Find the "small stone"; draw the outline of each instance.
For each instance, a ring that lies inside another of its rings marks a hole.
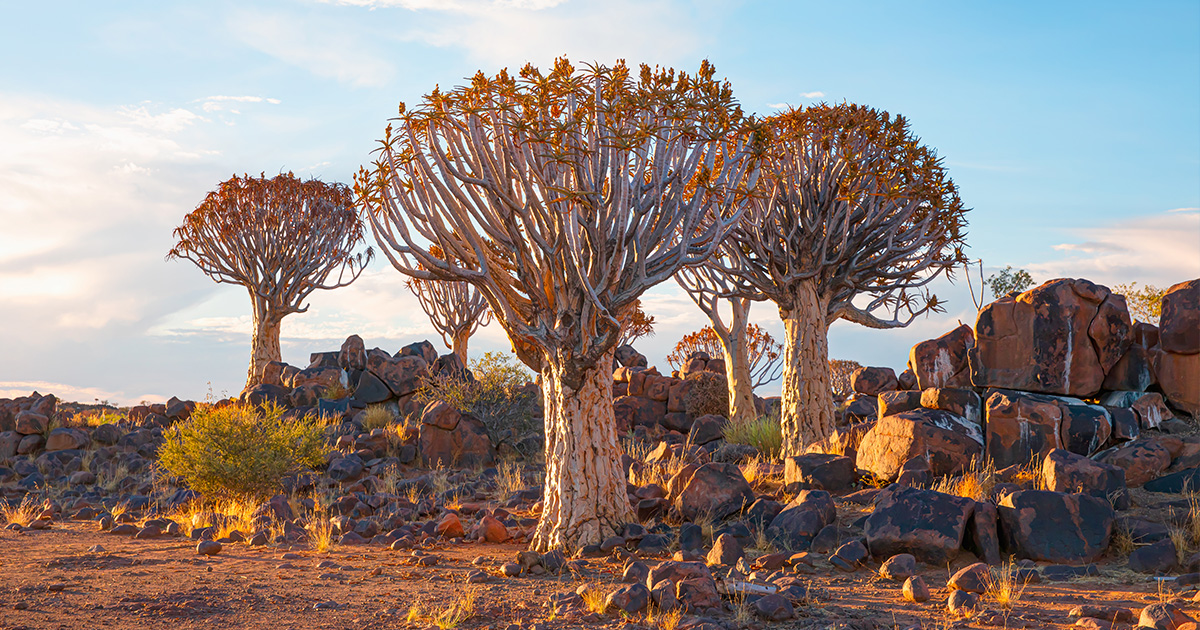
[[[1145,607],[1141,612],[1138,622],[1138,626],[1158,630],[1176,630],[1180,625],[1196,621],[1175,605],[1170,603],[1156,603]]]
[[[520,575],[523,569],[519,563],[508,562],[501,565],[501,573],[508,577],[516,577]]]
[[[732,535],[728,533],[724,533],[718,537],[712,549],[707,556],[707,563],[711,566],[717,565],[732,566],[736,564],[738,559],[744,557],[744,551],[740,542]]]
[[[88,553],[102,553],[106,551],[105,548],[100,545],[94,545],[88,549]]]
[[[903,595],[904,599],[911,602],[920,603],[927,602],[930,598],[930,590],[921,576],[912,576],[906,580],[902,588]]]
[[[198,543],[196,549],[197,554],[200,555],[213,556],[221,553],[222,549],[221,543],[215,541],[205,540]]]
[[[641,612],[648,606],[650,599],[650,591],[643,583],[626,585],[609,594],[605,601],[605,610],[616,610],[628,615],[634,615]]]
[[[753,605],[754,611],[757,616],[765,620],[778,622],[787,620],[794,616],[794,610],[792,604],[785,598],[778,594],[768,594],[756,600]]]
[[[468,573],[466,580],[468,584],[477,584],[487,582],[489,578],[488,574],[481,570],[475,570]]]
[[[976,594],[960,590],[952,590],[947,602],[947,609],[951,614],[962,615],[975,612],[977,610],[979,602]]]
[[[854,540],[841,545],[830,559],[830,562],[842,570],[848,572],[852,572],[856,570],[865,563],[869,556],[869,552],[861,540]]]
[[[882,578],[897,581],[904,581],[916,574],[916,560],[914,556],[910,554],[896,554],[890,558],[881,565],[879,573]]]
[[[971,593],[982,594],[987,591],[987,584],[990,577],[990,570],[987,564],[980,562],[968,566],[961,569],[952,576],[947,584],[949,588]]]

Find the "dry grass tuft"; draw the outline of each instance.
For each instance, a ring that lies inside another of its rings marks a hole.
[[[380,404],[375,404],[367,406],[361,417],[361,421],[365,431],[370,431],[377,428],[386,428],[393,423],[396,419],[392,412],[386,405]]]
[[[1128,528],[1119,522],[1114,526],[1112,535],[1110,539],[1109,549],[1118,557],[1125,558],[1136,549],[1136,545]]]
[[[1176,553],[1177,562],[1181,565],[1185,563],[1191,546],[1188,537],[1188,533],[1184,528],[1171,526],[1168,531],[1170,539],[1174,545]]]
[[[959,477],[944,477],[933,484],[932,489],[938,492],[969,498],[978,501],[985,501],[990,499],[990,494],[996,483],[994,463],[988,458],[972,458],[971,462],[967,469]]]
[[[253,501],[243,500],[223,500],[215,504],[213,512],[218,515],[213,524],[217,529],[214,538],[219,539],[229,536],[236,530],[246,536],[252,535],[256,529],[253,517],[257,505]]]
[[[724,437],[727,442],[734,444],[742,444],[753,446],[765,457],[772,460],[778,458],[782,448],[782,432],[779,418],[775,416],[763,416],[747,421],[731,421],[724,426]]]
[[[319,553],[325,553],[333,549],[335,542],[333,527],[328,514],[325,510],[319,509],[309,515],[307,525],[308,538],[311,549]]]
[[[0,507],[0,514],[8,524],[15,523],[27,528],[32,522],[38,518],[43,509],[39,500],[31,494],[26,494],[19,503],[15,505],[11,505],[6,502]]]
[[[590,583],[578,591],[584,602],[585,606],[589,611],[601,614],[605,612],[608,593],[598,584],[594,583]]]
[[[651,613],[647,617],[647,622],[652,623],[657,630],[675,630],[679,625],[682,618],[682,610],[678,607],[673,610],[664,612],[652,607]]]
[[[1015,564],[1010,559],[1010,563],[1003,564],[998,568],[993,568],[987,577],[985,597],[989,598],[998,605],[1006,609],[1010,609],[1021,600],[1030,578],[1019,579]]]
[[[506,501],[517,493],[525,489],[522,466],[514,460],[505,460],[500,464],[496,481],[498,498],[502,501]]]

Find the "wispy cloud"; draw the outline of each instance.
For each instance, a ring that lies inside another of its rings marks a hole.
[[[231,32],[245,44],[290,65],[309,71],[318,76],[332,79],[358,87],[379,87],[387,84],[395,74],[395,66],[364,42],[364,34],[335,22],[321,22],[283,13],[271,13],[255,10],[244,10],[234,14],[228,21]]]
[[[52,393],[61,400],[90,404],[97,401],[105,401],[117,405],[125,405],[136,404],[142,401],[151,402],[165,402],[168,398],[155,394],[129,395],[122,391],[117,391],[94,387],[81,386],[65,383],[35,380],[31,381],[0,381],[0,398],[13,398],[27,396],[35,392],[43,395]]]
[[[810,92],[800,93],[800,97],[807,99],[813,99],[822,98],[826,95],[820,91],[814,91]]]
[[[1053,249],[1061,251],[1077,251],[1087,253],[1114,252],[1119,252],[1128,251],[1125,246],[1116,243],[1095,241],[1087,241],[1080,243],[1066,243],[1054,245]]]
[[[1181,208],[1172,209],[1167,211],[1169,213],[1196,213],[1200,212],[1200,208],[1194,207],[1185,207]]]
[[[783,109],[789,107],[789,104],[782,102],[780,103],[768,103],[767,106],[773,109]]]
[[[206,112],[210,112],[227,111],[234,114],[241,112],[233,107],[238,104],[257,104],[264,103],[273,105],[277,105],[281,103],[279,99],[256,96],[230,96],[219,95],[206,97],[192,102],[202,103],[201,108]]]

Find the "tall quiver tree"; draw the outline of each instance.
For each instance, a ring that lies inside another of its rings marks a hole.
[[[517,76],[476,74],[469,86],[431,93],[414,111],[401,106],[395,130],[389,125],[375,168],[356,178],[377,241],[398,271],[417,278],[467,281],[481,290],[521,361],[540,374],[546,434],[544,508],[530,546],[537,550],[595,544],[633,517],[626,496],[612,403],[612,357],[628,309],[646,289],[669,278],[684,264],[695,264],[707,257],[740,217],[746,188],[752,187],[756,163],[742,134],[745,122],[728,84],[713,79],[714,70],[706,61],[695,75],[643,66],[636,76],[622,63],[578,69],[560,58],[548,74],[528,65]],[[431,255],[432,244],[447,252],[445,257]]]
[[[289,173],[272,177],[235,176],[219,184],[173,233],[178,241],[166,257],[188,259],[215,282],[243,285],[250,294],[253,308],[252,350],[246,386],[251,387],[261,382],[263,368],[268,362],[281,360],[280,328],[283,317],[308,310],[303,301],[316,289],[332,289],[348,285],[359,276],[372,257],[373,251],[353,252],[363,239],[363,224],[354,206],[352,190],[344,184],[300,179]]]
[[[777,304],[785,329],[782,416],[785,455],[799,455],[807,444],[827,438],[834,428],[834,407],[829,378],[827,332],[830,323],[843,318],[871,328],[904,327],[920,314],[941,309],[939,299],[925,288],[934,278],[964,263],[965,209],[935,150],[926,146],[911,133],[907,119],[863,106],[843,103],[790,110],[768,120],[772,137],[763,174],[772,194],[760,196],[734,233],[722,273],[739,280],[744,295],[764,295]]]
[[[491,314],[486,300],[477,288],[469,283],[461,281],[446,281],[418,278],[409,278],[405,285],[417,298],[422,308],[442,337],[445,344],[457,355],[463,367],[467,365],[467,351],[469,339],[480,326],[486,326],[491,320]],[[439,257],[444,256],[435,245],[430,253]]]

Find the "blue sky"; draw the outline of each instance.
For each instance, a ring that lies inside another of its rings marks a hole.
[[[76,400],[133,401],[239,392],[248,356],[249,304],[244,289],[212,283],[187,262],[164,262],[174,226],[218,183],[233,174],[283,171],[345,182],[365,162],[399,101],[415,102],[435,85],[455,85],[476,71],[550,64],[557,54],[580,60],[647,62],[692,70],[706,57],[728,78],[746,110],[765,114],[784,104],[850,100],[906,115],[922,139],[939,150],[970,208],[970,255],[984,259],[988,273],[1007,264],[1028,268],[1038,281],[1064,276],[1165,285],[1200,276],[1200,3],[1189,2],[740,2],[652,0],[405,0],[281,1],[271,2],[11,2],[0,25],[0,345],[0,396],[50,390]],[[395,271],[380,259],[352,288],[314,294],[310,311],[284,321],[284,360],[305,365],[309,352],[335,348],[351,332],[391,351],[415,339],[439,341]],[[949,310],[899,331],[871,331],[840,322],[830,332],[832,356],[902,368],[911,344],[973,319],[975,311],[961,283],[939,286]],[[681,335],[704,324],[702,316],[673,285],[649,291],[645,305],[659,320],[658,335],[638,346],[657,365]],[[477,336],[471,351],[508,349],[495,324]],[[762,304],[753,319],[780,334],[775,309]]]

